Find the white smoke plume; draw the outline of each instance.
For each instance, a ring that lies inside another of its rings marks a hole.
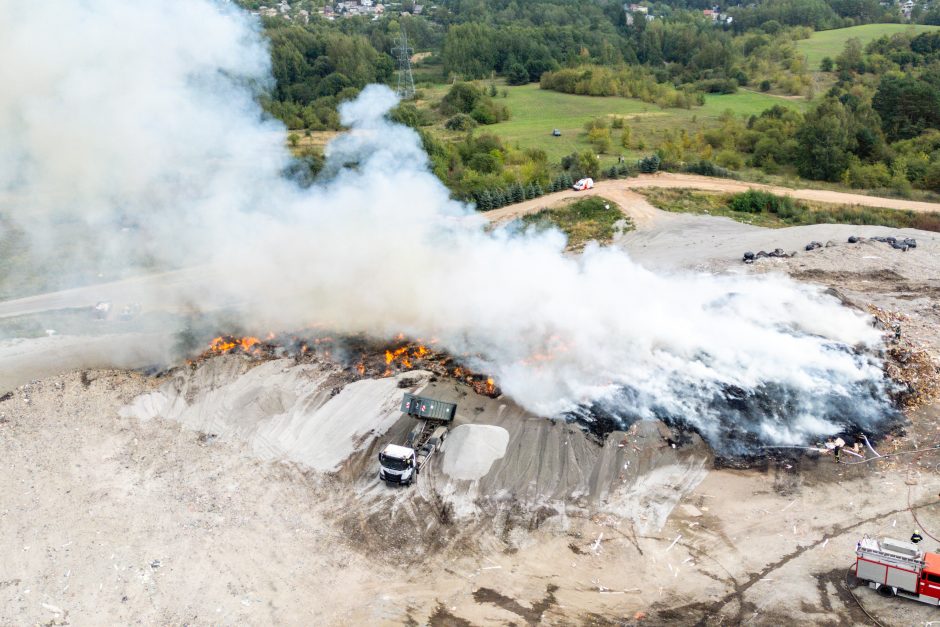
[[[397,100],[388,88],[372,85],[340,109],[343,123],[351,128],[327,147],[329,179],[303,189],[281,175],[290,162],[283,126],[263,115],[255,97],[269,82],[268,53],[256,22],[233,7],[204,0],[87,0],[78,4],[0,2],[0,176],[0,210],[28,235],[36,258],[54,254],[79,231],[92,243],[83,247],[83,262],[117,266],[145,263],[152,271],[211,263],[212,282],[198,293],[175,294],[179,299],[240,300],[246,323],[262,330],[291,330],[315,323],[340,332],[432,339],[479,370],[492,373],[507,394],[535,413],[551,417],[591,405],[624,419],[663,417],[694,426],[715,444],[740,452],[757,440],[781,444],[798,443],[851,426],[873,428],[891,412],[879,362],[857,348],[875,347],[880,338],[867,319],[814,289],[783,278],[654,273],[638,265],[620,250],[588,247],[581,256],[566,256],[561,233],[486,232],[471,209],[449,199],[448,190],[430,173],[417,133],[384,117]]]

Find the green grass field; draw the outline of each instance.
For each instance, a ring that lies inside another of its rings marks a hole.
[[[885,35],[890,35],[903,32],[909,29],[917,33],[940,28],[935,26],[904,24],[869,24],[854,27],[816,32],[809,39],[797,41],[797,49],[807,57],[809,67],[813,69],[819,69],[821,60],[827,56],[834,60],[843,49],[847,40],[851,38],[858,38],[863,46],[875,39]]]
[[[494,133],[510,145],[522,148],[540,148],[546,151],[550,160],[558,162],[562,156],[588,148],[584,124],[593,118],[622,116],[633,130],[634,140],[644,139],[647,146],[653,146],[653,137],[666,129],[684,128],[690,132],[715,124],[724,111],[729,110],[736,115],[757,114],[777,104],[804,110],[809,105],[804,99],[797,100],[746,91],[725,95],[708,95],[703,106],[690,109],[665,109],[639,100],[616,97],[592,97],[567,94],[542,89],[536,84],[508,88],[507,98],[497,97],[497,102],[506,104],[512,116],[508,121],[479,128],[481,132]],[[643,150],[622,150],[619,145],[620,131],[612,128],[613,154],[601,158],[605,165],[615,161],[620,153],[631,158],[649,152],[651,148]],[[550,134],[555,127],[561,131],[561,137],[554,137]],[[432,99],[436,94],[426,93]]]

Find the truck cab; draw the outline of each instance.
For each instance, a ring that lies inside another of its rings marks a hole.
[[[918,592],[920,596],[930,598],[935,600],[933,603],[940,605],[940,555],[928,552],[924,554],[925,564],[920,577]]]
[[[403,445],[389,444],[379,453],[380,470],[377,476],[388,484],[409,485],[414,481],[421,467],[441,448],[449,428],[455,416],[457,404],[405,393],[401,407],[402,414],[418,419]]]
[[[380,467],[379,478],[387,483],[395,483],[405,485],[410,485],[414,478],[417,471],[417,463],[416,452],[410,448],[393,444],[388,444],[379,455]]]

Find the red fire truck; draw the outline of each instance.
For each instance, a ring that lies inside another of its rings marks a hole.
[[[887,538],[878,540],[867,536],[857,543],[855,573],[856,577],[886,596],[898,596],[908,598],[933,605],[940,605],[940,555],[923,551],[913,543]]]

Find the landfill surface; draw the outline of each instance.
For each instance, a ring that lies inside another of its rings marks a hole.
[[[927,550],[940,550],[940,411],[937,401],[937,360],[940,355],[940,240],[929,232],[832,225],[766,230],[716,218],[660,214],[638,196],[620,200],[642,227],[617,241],[645,265],[722,272],[780,272],[836,290],[847,305],[867,310],[882,322],[892,377],[907,386],[905,426],[835,461],[830,453],[785,450],[748,460],[717,459],[697,435],[681,434],[658,422],[640,422],[600,440],[574,424],[532,416],[504,395],[488,395],[466,382],[431,371],[353,376],[329,361],[223,354],[160,371],[140,370],[167,352],[154,333],[66,334],[0,341],[0,624],[153,624],[710,625],[868,625],[911,625],[931,620],[937,609],[844,584],[856,543],[865,534],[907,539],[916,526]],[[401,443],[415,421],[397,411],[403,391],[423,394],[459,404],[450,437],[412,487],[387,487],[377,479],[377,453],[387,442]],[[904,251],[868,238],[892,235],[915,238],[918,247]],[[797,255],[742,261],[744,252],[779,248]],[[120,344],[125,362],[101,368]]]

